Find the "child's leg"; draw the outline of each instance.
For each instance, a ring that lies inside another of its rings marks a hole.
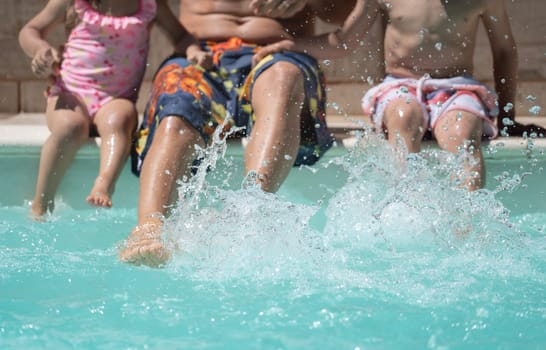
[[[190,166],[195,158],[195,144],[204,147],[204,143],[199,132],[184,119],[176,116],[167,116],[162,119],[154,134],[151,145],[144,161],[140,177],[140,186],[138,208],[138,224],[133,230],[128,238],[126,246],[119,252],[120,260],[139,265],[158,266],[163,264],[170,258],[170,251],[164,244],[162,240],[162,218],[167,215],[171,205],[177,198],[177,181],[187,177],[191,176]]]
[[[406,93],[405,97],[400,97],[394,98],[389,102],[385,108],[383,119],[383,125],[386,127],[388,142],[396,148],[399,144],[400,140],[404,142],[409,153],[415,153],[420,151],[421,143],[427,127],[427,120],[422,107],[418,101],[410,95]]]
[[[455,153],[461,150],[467,151],[470,157],[467,159],[463,173],[459,176],[463,186],[471,190],[475,190],[484,186],[484,163],[481,148],[481,139],[483,132],[483,119],[476,115],[466,111],[461,111],[453,110],[448,112],[440,118],[435,126],[433,131],[439,147],[450,152]]]
[[[297,154],[300,141],[300,118],[304,97],[302,71],[292,63],[284,62],[277,62],[261,74],[257,79],[253,89],[252,103],[256,117],[256,121],[245,152],[245,174],[252,170],[257,172],[260,176],[259,183],[262,189],[269,192],[276,192],[287,176],[293,165]]]
[[[42,147],[39,170],[36,187],[36,191],[31,208],[31,215],[36,218],[41,216],[48,212],[52,212],[54,208],[54,199],[55,193],[61,180],[81,145],[88,139],[90,123],[89,118],[77,99],[71,95],[67,94],[49,98],[47,103],[46,116],[47,124],[51,133]]]
[[[137,112],[134,103],[125,99],[115,99],[102,106],[94,117],[93,121],[101,138],[100,155],[100,166],[99,173],[95,181],[87,200],[92,205],[104,207],[112,207],[111,197],[115,189],[115,183],[121,172],[129,155],[132,139],[137,123]]]

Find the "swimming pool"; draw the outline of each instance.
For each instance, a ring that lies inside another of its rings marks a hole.
[[[166,268],[158,270],[121,264],[117,259],[117,247],[135,223],[138,182],[125,168],[113,198],[115,208],[108,210],[90,208],[84,203],[98,163],[96,148],[83,148],[61,186],[55,215],[46,224],[28,221],[26,201],[32,197],[40,149],[31,147],[0,147],[0,304],[0,349],[78,348],[145,349],[412,349],[539,349],[546,344],[546,184],[544,149],[508,150],[497,146],[486,149],[487,189],[470,194],[451,187],[444,155],[434,150],[408,160],[407,167],[400,171],[380,145],[348,152],[342,146],[334,149],[315,167],[294,169],[277,195],[265,194],[253,188],[241,188],[242,148],[232,146],[216,170],[197,182],[199,188],[190,198],[189,205],[181,206],[167,223],[172,238],[180,242],[182,250]]]

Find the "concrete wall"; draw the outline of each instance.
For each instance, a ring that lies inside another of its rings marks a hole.
[[[2,57],[0,65],[0,113],[43,112],[45,104],[43,96],[45,81],[34,78],[29,67],[30,60],[25,56],[17,43],[17,34],[23,24],[40,10],[47,0],[0,0],[0,11],[3,19],[0,23],[0,50]],[[540,115],[546,116],[546,0],[505,0],[511,19],[515,38],[518,46],[520,63],[517,107],[519,115],[530,115],[529,108],[534,105],[543,105]],[[360,115],[359,101],[363,93],[369,87],[367,80],[380,78],[382,73],[380,59],[377,54],[379,40],[370,40],[369,46],[362,47],[357,54],[347,58],[324,63],[329,89],[329,105],[335,104],[341,108],[336,110],[330,106],[329,115],[337,115],[343,113],[354,115]],[[167,56],[171,50],[170,45],[158,28],[153,28],[152,33],[152,42],[148,68],[138,104],[142,111],[149,89],[151,76],[163,58]],[[479,34],[475,59],[475,76],[488,84],[492,84],[491,61],[487,39],[482,28]],[[59,43],[64,39],[64,30],[59,28],[49,35],[52,41]],[[328,26],[319,22],[316,27],[320,30],[327,30]],[[170,0],[173,10],[177,12],[177,0]],[[533,104],[527,99],[529,95],[537,98]],[[369,34],[374,38],[378,38],[377,29]]]

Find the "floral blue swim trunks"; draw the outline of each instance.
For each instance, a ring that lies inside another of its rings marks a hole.
[[[255,118],[250,102],[253,84],[258,76],[275,63],[281,61],[289,62],[301,69],[304,79],[305,103],[301,118],[302,122],[300,147],[294,165],[312,165],[332,146],[334,139],[327,127],[325,115],[326,97],[324,76],[316,59],[303,53],[293,52],[283,52],[267,56],[253,68],[251,60],[256,51],[260,49],[259,45],[245,43],[237,37],[221,42],[202,42],[203,48],[212,52],[214,65],[209,71],[192,64],[184,58],[173,56],[164,61],[154,77],[150,99],[146,107],[143,120],[138,132],[132,152],[132,169],[135,174],[139,175],[142,163],[151,144],[156,129],[163,118],[170,116],[178,116],[183,118],[199,131],[207,143],[217,126],[223,124],[227,116],[231,116],[227,126],[243,127],[245,136],[250,134]]]

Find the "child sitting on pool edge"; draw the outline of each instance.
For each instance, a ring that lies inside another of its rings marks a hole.
[[[36,219],[54,210],[54,196],[60,182],[80,147],[91,137],[101,136],[99,173],[87,199],[92,206],[111,207],[115,183],[121,172],[129,154],[133,135],[136,129],[138,115],[135,105],[146,66],[149,43],[150,25],[155,21],[167,34],[178,52],[186,52],[188,59],[202,65],[207,65],[211,60],[208,54],[201,50],[198,42],[185,30],[171,11],[166,0],[50,0],[41,11],[22,28],[19,34],[19,42],[25,53],[32,58],[31,69],[37,76],[49,78],[50,84],[46,93],[47,97],[46,118],[50,134],[42,148],[35,195],[32,201],[31,214]],[[52,27],[64,22],[69,36],[61,52],[51,46],[44,38]]]
[[[359,46],[362,40],[366,40],[367,32],[377,20],[382,21],[383,48],[385,68],[387,75],[381,83],[368,91],[362,102],[364,114],[370,118],[378,131],[386,134],[389,142],[396,147],[401,145],[409,152],[419,152],[426,131],[430,130],[439,147],[452,153],[465,152],[467,160],[460,172],[455,176],[462,187],[473,190],[483,187],[485,179],[481,142],[482,136],[495,137],[500,128],[510,135],[519,136],[525,131],[543,133],[544,129],[534,125],[524,125],[516,122],[514,109],[516,92],[518,63],[517,50],[503,0],[468,0],[456,1],[358,0],[352,13],[338,31],[299,41],[284,40],[263,49],[254,57],[256,61],[273,52],[288,50],[304,51],[318,58],[333,58],[345,56]],[[493,70],[496,93],[473,77],[473,61],[478,29],[480,24],[484,25],[488,37],[493,60]],[[498,119],[499,108],[502,114]]]

